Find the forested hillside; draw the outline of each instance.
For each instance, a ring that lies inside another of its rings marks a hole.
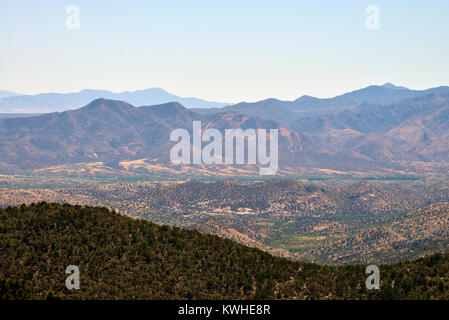
[[[410,262],[381,266],[381,290],[369,291],[365,288],[365,265],[334,267],[292,261],[272,256],[257,249],[247,247],[222,238],[193,231],[156,225],[150,222],[122,216],[103,208],[42,203],[0,209],[0,278],[9,280],[0,282],[0,295],[2,299],[29,298],[26,292],[28,286],[33,298],[58,297],[67,299],[305,299],[449,299],[449,254],[440,254]],[[80,270],[80,289],[68,291],[65,287],[66,274],[65,270],[68,265],[77,265]]]

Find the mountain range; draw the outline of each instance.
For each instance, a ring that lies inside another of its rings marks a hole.
[[[216,128],[222,132],[228,128],[279,129],[279,162],[281,171],[292,173],[312,172],[359,175],[367,173],[377,175],[443,175],[449,173],[449,87],[442,87],[419,91],[410,90],[387,84],[383,86],[372,86],[330,99],[302,97],[292,102],[271,99],[251,104],[239,104],[223,108],[205,109],[188,109],[178,102],[173,102],[159,105],[136,107],[127,102],[102,99],[97,99],[80,109],[23,118],[0,119],[0,162],[26,169],[87,162],[104,162],[118,169],[122,161],[151,161],[151,165],[140,166],[139,170],[147,171],[155,165],[168,164],[171,145],[169,137],[173,129],[182,128],[192,131],[192,121],[202,121],[203,128]]]
[[[223,132],[226,128],[240,127],[244,129],[251,128],[275,128],[281,130],[280,147],[289,156],[296,152],[306,155],[307,152],[318,156],[319,149],[306,137],[288,130],[274,121],[256,117],[248,117],[238,112],[229,112],[211,115],[203,115],[193,112],[176,102],[153,106],[135,107],[125,102],[101,99],[97,99],[81,109],[24,118],[0,119],[0,162],[14,164],[24,168],[37,168],[50,165],[97,161],[118,162],[123,160],[148,158],[157,159],[159,163],[168,163],[171,145],[170,134],[175,128],[185,128],[191,131],[193,121],[202,121],[203,127],[213,127]]]
[[[217,107],[228,105],[227,103],[213,102],[192,97],[188,98],[181,97],[170,93],[160,88],[150,88],[148,89],[133,91],[134,92],[127,91],[119,93],[103,90],[97,90],[87,89],[74,93],[43,93],[35,95],[20,95],[5,91],[0,91],[0,112],[8,113],[12,112],[17,113],[44,113],[70,110],[79,108],[98,98],[103,98],[115,100],[122,100],[137,105],[153,105],[176,101],[184,105],[189,108],[200,107],[204,108]]]
[[[368,108],[373,105],[387,105],[398,102],[404,99],[417,97],[441,91],[448,91],[449,87],[440,87],[423,90],[411,90],[404,87],[394,85],[389,82],[381,86],[373,85],[368,87],[343,94],[332,98],[327,98],[321,99],[305,95],[293,101],[285,101],[272,98],[252,103],[242,102],[237,104],[219,108],[201,109],[203,108],[194,109],[196,112],[208,114],[220,112],[231,111],[241,112],[250,115],[268,118],[278,121],[283,124],[287,125],[294,121],[304,117],[338,111],[351,108],[362,107]]]

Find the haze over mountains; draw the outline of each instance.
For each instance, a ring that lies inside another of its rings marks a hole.
[[[305,96],[290,102],[271,99],[249,104],[245,103],[217,108],[187,108],[179,102],[137,106],[124,101],[98,98],[78,109],[31,116],[0,119],[0,179],[2,206],[43,200],[107,206],[125,214],[167,224],[191,228],[225,237],[287,257],[333,264],[389,262],[415,258],[449,248],[449,213],[447,180],[449,176],[449,87],[442,87],[416,91],[387,84],[381,86],[372,86],[329,99],[321,99]],[[222,132],[230,128],[279,129],[279,175],[290,178],[252,184],[247,182],[262,180],[257,166],[243,165],[173,165],[169,159],[171,147],[170,134],[174,129],[185,128],[191,133],[193,121],[201,121],[203,129],[214,128]],[[187,180],[208,180],[229,176],[241,178],[243,184],[232,179],[216,183],[180,182]],[[378,184],[357,183],[342,187],[331,186],[366,179],[374,180]],[[315,179],[326,181],[315,184],[304,184],[296,180]],[[60,182],[65,187],[56,190]],[[327,177],[332,177],[327,185]]]
[[[1,99],[9,97],[18,95],[19,94],[9,91],[0,90],[0,101],[1,103]]]
[[[120,167],[119,163],[124,160],[149,160],[158,165],[168,163],[171,145],[169,137],[171,131],[177,128],[192,130],[192,122],[196,120],[202,121],[203,128],[215,128],[223,132],[227,128],[279,129],[279,163],[281,171],[292,173],[314,172],[359,175],[436,175],[449,174],[449,87],[442,87],[418,91],[387,84],[383,86],[372,86],[329,99],[303,97],[289,102],[272,99],[250,104],[244,103],[222,108],[206,109],[188,109],[176,102],[152,106],[136,107],[127,102],[102,99],[97,99],[80,109],[25,118],[0,119],[0,163],[11,165],[25,169],[85,162],[107,162],[110,166]],[[146,171],[151,166],[138,169]]]
[[[38,113],[59,112],[76,109],[84,106],[96,99],[100,98],[124,101],[136,106],[161,104],[171,102],[178,102],[188,108],[192,108],[197,112],[207,114],[228,111],[236,111],[272,119],[282,122],[288,122],[303,116],[358,106],[363,103],[370,104],[388,104],[407,98],[415,97],[441,90],[443,88],[434,88],[426,90],[411,90],[401,86],[396,86],[390,83],[380,86],[374,85],[331,98],[321,99],[305,95],[293,101],[284,101],[272,98],[256,102],[243,102],[233,105],[229,103],[209,101],[193,97],[187,98],[172,94],[160,88],[155,88],[117,93],[105,90],[86,89],[72,93],[42,93],[34,95],[25,95],[7,91],[0,91],[0,113]]]
[[[79,108],[98,98],[104,98],[114,100],[122,100],[137,105],[152,105],[170,102],[177,101],[189,108],[200,107],[205,108],[226,106],[228,103],[212,102],[193,97],[189,98],[182,97],[169,93],[161,88],[148,88],[150,89],[139,90],[131,92],[127,91],[119,93],[103,90],[97,90],[87,89],[74,93],[45,93],[34,95],[19,95],[6,91],[0,91],[0,112],[31,113],[42,113],[71,110]]]
[[[250,115],[264,117],[278,121],[284,124],[288,124],[302,117],[326,113],[351,108],[375,105],[387,105],[408,98],[417,97],[436,92],[445,91],[449,90],[449,87],[440,87],[423,90],[411,90],[404,87],[396,86],[390,83],[387,83],[381,86],[373,85],[368,87],[343,94],[332,98],[326,98],[322,99],[309,96],[303,96],[293,101],[284,101],[272,98],[252,103],[243,102],[230,106],[220,108],[202,109],[194,109],[196,112],[208,114],[227,111],[235,111],[245,113]]]

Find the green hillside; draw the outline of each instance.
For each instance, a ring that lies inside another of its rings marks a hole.
[[[0,279],[9,279],[0,281],[0,297],[4,299],[31,297],[26,293],[28,287],[33,298],[44,299],[48,294],[66,299],[390,299],[449,299],[449,254],[440,254],[410,262],[381,266],[381,290],[369,291],[365,289],[365,266],[360,265],[336,267],[297,262],[275,257],[259,250],[243,246],[226,239],[193,231],[156,225],[150,222],[122,216],[103,208],[40,203],[27,206],[15,207],[0,210]],[[80,269],[80,289],[68,291],[65,287],[65,268],[69,265],[77,265]]]

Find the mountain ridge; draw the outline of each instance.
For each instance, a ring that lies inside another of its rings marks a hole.
[[[412,98],[426,95],[431,93],[449,90],[448,86],[437,87],[424,90],[412,90],[402,87],[392,85],[388,86],[371,85],[367,87],[346,93],[330,98],[318,98],[305,95],[291,101],[287,101],[271,98],[255,102],[242,102],[232,105],[219,108],[201,109],[194,108],[193,110],[200,113],[208,114],[229,111],[241,112],[249,115],[265,117],[278,121],[282,124],[288,126],[291,122],[299,119],[302,117],[316,115],[358,107],[365,105],[388,105],[408,98]]]
[[[49,166],[102,161],[119,163],[126,160],[158,159],[158,164],[169,163],[170,133],[176,128],[184,128],[191,132],[193,121],[201,121],[203,128],[214,128],[223,131],[230,128],[279,129],[279,164],[283,171],[293,173],[337,171],[341,174],[399,175],[446,174],[449,166],[449,87],[425,90],[423,95],[404,99],[387,105],[378,105],[365,102],[355,107],[335,111],[329,110],[322,114],[302,115],[297,121],[289,114],[294,112],[282,101],[275,99],[265,100],[261,108],[264,112],[253,115],[245,110],[236,111],[231,108],[224,108],[222,112],[208,113],[198,113],[196,109],[187,109],[177,101],[157,105],[136,107],[128,102],[100,98],[79,109],[22,118],[0,119],[0,163],[35,169]],[[405,91],[401,89],[388,89],[379,86],[365,88],[368,93],[373,90]],[[289,117],[288,125],[277,116]],[[339,99],[345,103],[347,96]]]
[[[196,107],[216,107],[228,105],[228,103],[223,103],[203,100],[198,98],[190,97],[181,97],[170,93],[160,88],[150,88],[146,89],[133,91],[127,91],[116,93],[110,91],[104,90],[84,89],[78,92],[70,93],[43,93],[35,95],[14,95],[0,100],[0,112],[33,113],[45,113],[59,111],[59,112],[76,109],[83,106],[96,99],[101,98],[126,101],[135,105],[154,105],[173,101],[177,101],[191,108]]]
[[[231,112],[214,115],[200,115],[176,102],[153,106],[135,107],[126,102],[103,99],[97,99],[81,109],[45,114],[36,117],[0,119],[0,150],[4,151],[0,154],[0,162],[14,163],[25,168],[37,168],[42,166],[91,161],[112,160],[120,161],[126,159],[156,158],[169,163],[170,134],[174,129],[185,128],[191,133],[193,121],[202,121],[203,128],[212,127],[222,131],[228,128],[278,128],[282,133],[279,138],[280,150],[286,150],[285,154],[290,156],[290,161],[295,161],[291,156],[297,151],[307,156],[307,151],[315,155],[321,148],[305,136],[288,130],[272,120],[246,116],[240,113]]]

